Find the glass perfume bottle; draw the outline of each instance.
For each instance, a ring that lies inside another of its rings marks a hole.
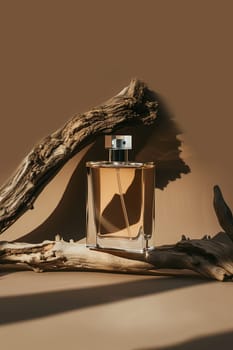
[[[99,249],[117,249],[135,252],[143,252],[153,246],[154,224],[154,217],[155,213],[154,202],[155,202],[154,195],[155,168],[154,163],[146,163],[132,162],[128,160],[128,152],[132,147],[132,135],[107,135],[105,138],[105,146],[109,151],[109,157],[108,161],[86,162],[87,172],[88,191],[87,198],[87,246]]]

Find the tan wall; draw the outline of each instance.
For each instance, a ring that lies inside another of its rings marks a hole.
[[[149,0],[143,1],[29,1],[21,0],[1,2],[0,20],[1,52],[0,59],[1,77],[0,82],[1,98],[0,109],[1,123],[0,156],[1,163],[0,182],[4,182],[21,160],[36,142],[60,126],[75,112],[82,112],[102,102],[122,89],[135,76],[147,82],[151,88],[160,94],[177,122],[184,131],[182,137],[184,141],[181,156],[191,168],[191,173],[169,183],[164,190],[156,189],[157,244],[174,241],[183,233],[198,237],[205,234],[219,232],[219,227],[212,210],[212,188],[215,183],[220,185],[229,204],[233,207],[232,180],[233,171],[232,158],[232,47],[231,43],[232,23],[231,1],[155,1]],[[35,210],[28,213],[2,235],[3,239],[16,239],[26,235],[25,240],[39,240],[52,237],[59,232],[66,237],[80,237],[84,229],[84,196],[81,186],[84,174],[83,164],[78,164],[83,155],[77,155],[64,168],[44,191],[36,202]]]

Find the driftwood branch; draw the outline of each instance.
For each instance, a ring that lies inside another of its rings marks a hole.
[[[190,240],[183,236],[180,242],[174,245],[161,246],[142,254],[123,253],[109,250],[101,251],[90,250],[77,242],[66,242],[58,238],[54,241],[47,241],[37,244],[0,242],[0,265],[9,264],[26,265],[37,271],[62,270],[66,269],[87,270],[98,270],[134,273],[153,274],[159,269],[189,269],[209,278],[220,280],[231,278],[233,274],[233,219],[231,211],[224,200],[219,187],[214,186],[214,208],[220,224],[225,232],[211,239],[207,237],[197,240]],[[4,231],[13,223],[27,210],[33,208],[33,203],[42,190],[68,160],[76,153],[102,133],[113,132],[118,128],[132,124],[134,126],[140,123],[145,125],[153,123],[157,116],[158,103],[153,92],[148,89],[145,84],[137,80],[133,80],[130,85],[104,104],[84,114],[76,115],[61,128],[36,145],[9,180],[0,190],[0,232]],[[221,240],[225,234],[228,240]]]
[[[67,161],[85,146],[93,141],[99,134],[114,132],[115,130],[124,126],[141,124],[148,125],[154,122],[157,116],[157,110],[158,104],[152,91],[150,91],[144,83],[138,80],[132,80],[128,87],[124,88],[120,93],[103,104],[83,114],[76,114],[61,128],[39,142],[26,157],[18,168],[15,173],[0,189],[0,233],[4,231],[18,219],[23,213],[29,209],[33,209],[33,204],[35,200],[41,192]]]
[[[99,251],[87,249],[85,245],[73,241],[67,242],[57,237],[55,241],[45,241],[39,244],[17,243],[0,242],[0,264],[25,264],[36,271],[69,270],[84,270],[91,271],[95,270],[132,273],[155,274],[158,269],[187,269],[196,272],[205,277],[222,281],[233,277],[233,249],[232,234],[227,232],[224,234],[231,239],[223,241],[224,233],[220,234],[213,238],[207,237],[200,239],[190,240],[183,236],[180,242],[173,245],[169,245],[158,247],[143,254],[117,252],[109,250]],[[214,206],[219,221],[223,227],[233,228],[232,213],[225,202],[218,186],[214,187]]]

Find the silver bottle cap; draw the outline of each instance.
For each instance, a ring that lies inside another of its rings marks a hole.
[[[109,149],[118,150],[125,150],[132,149],[132,136],[130,135],[106,135],[105,138],[105,148]]]

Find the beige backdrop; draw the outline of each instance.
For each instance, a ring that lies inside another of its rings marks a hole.
[[[231,1],[146,0],[90,1],[30,1],[0,1],[1,52],[0,59],[1,77],[0,81],[1,97],[0,109],[1,123],[0,154],[1,165],[0,180],[2,184],[36,142],[63,124],[73,113],[87,110],[119,92],[135,76],[148,83],[151,88],[161,95],[176,121],[184,131],[182,137],[184,141],[181,156],[191,168],[191,173],[169,183],[164,190],[156,189],[156,244],[174,241],[183,233],[197,237],[218,232],[219,227],[212,210],[212,188],[215,183],[220,185],[229,204],[233,207],[232,180],[233,171],[232,158],[232,48],[232,20]],[[24,240],[39,241],[60,232],[67,237],[78,237],[83,233],[84,221],[84,195],[80,194],[81,174],[83,170],[76,169],[83,154],[75,156],[42,193],[36,203],[34,211],[28,213],[2,235],[2,239],[16,239],[26,236]]]

